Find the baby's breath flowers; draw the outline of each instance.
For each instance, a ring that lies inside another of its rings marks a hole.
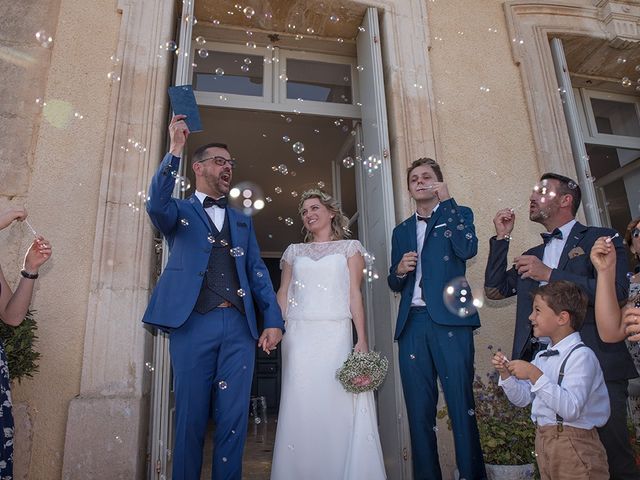
[[[342,366],[336,373],[336,377],[347,391],[353,393],[359,393],[377,389],[383,382],[387,372],[389,361],[377,352],[369,352],[365,353],[357,352],[352,352]]]

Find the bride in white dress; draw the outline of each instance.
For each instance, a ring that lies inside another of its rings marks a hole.
[[[303,193],[300,212],[306,233],[305,243],[289,245],[281,261],[282,279],[277,298],[286,320],[286,333],[282,342],[282,390],[271,475],[271,480],[382,480],[386,478],[378,431],[373,392],[366,392],[355,395],[346,391],[336,378],[336,372],[352,351],[368,352],[364,310],[360,287],[364,269],[363,246],[356,240],[343,240],[347,221],[332,197],[318,189]],[[353,348],[352,321],[359,340]]]

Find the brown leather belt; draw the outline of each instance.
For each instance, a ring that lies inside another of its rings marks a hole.
[[[218,305],[216,308],[226,308],[231,307],[234,305],[230,302],[225,300],[225,301]]]

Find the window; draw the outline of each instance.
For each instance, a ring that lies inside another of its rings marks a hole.
[[[194,63],[191,81],[199,105],[245,108],[339,116],[347,118],[360,118],[361,114],[358,96],[357,69],[355,59],[341,56],[286,50],[270,45],[266,47],[249,49],[243,45],[207,43],[205,49],[193,47],[192,56]]]

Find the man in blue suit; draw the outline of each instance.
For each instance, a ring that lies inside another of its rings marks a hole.
[[[474,413],[475,405],[473,393],[474,365],[473,329],[480,326],[479,316],[473,308],[455,314],[444,305],[443,292],[448,283],[457,277],[465,277],[466,261],[477,254],[477,241],[472,212],[468,207],[458,206],[450,196],[439,165],[432,159],[422,158],[413,162],[407,171],[407,184],[410,195],[416,202],[417,212],[394,228],[392,239],[392,258],[388,281],[390,288],[401,295],[395,335],[399,345],[399,364],[411,435],[414,480],[438,480],[442,479],[437,451],[436,418],[438,398],[438,376],[442,385],[454,436],[456,459],[460,477],[469,480],[480,480],[486,478],[476,419]],[[468,303],[473,302],[469,294]]]
[[[175,181],[172,173],[177,171],[189,131],[182,115],[173,116],[169,129],[171,145],[151,183],[147,211],[154,225],[166,238],[170,251],[169,260],[155,288],[144,316],[144,322],[169,332],[176,404],[175,441],[173,451],[173,480],[199,480],[207,422],[212,404],[216,425],[212,478],[241,480],[243,450],[247,428],[250,392],[252,382],[256,342],[266,353],[274,349],[282,337],[284,324],[267,269],[261,258],[251,218],[225,206],[235,164],[225,144],[211,143],[196,150],[192,159],[196,188],[195,194],[185,200],[172,198]],[[265,328],[258,339],[254,299],[263,313]]]
[[[628,379],[639,376],[624,342],[603,343],[596,328],[594,309],[596,282],[596,271],[588,255],[598,237],[610,236],[616,250],[616,292],[618,300],[622,302],[627,300],[629,284],[626,274],[628,263],[622,240],[613,229],[585,226],[575,219],[581,200],[581,190],[577,182],[565,176],[554,173],[544,173],[529,198],[529,219],[544,226],[546,230],[542,235],[543,242],[515,258],[510,269],[508,263],[508,248],[515,221],[515,212],[511,209],[501,209],[493,218],[496,234],[490,241],[490,250],[485,273],[485,293],[488,298],[498,300],[517,295],[516,316],[512,358],[530,361],[540,349],[546,348],[545,341],[533,337],[531,324],[528,319],[531,313],[533,299],[530,293],[541,284],[561,280],[574,282],[590,297],[584,323],[580,332],[584,343],[594,351],[601,365],[610,399],[611,415],[607,424],[597,430],[607,453],[611,480],[637,480],[640,476],[634,460],[627,429],[627,395]]]

